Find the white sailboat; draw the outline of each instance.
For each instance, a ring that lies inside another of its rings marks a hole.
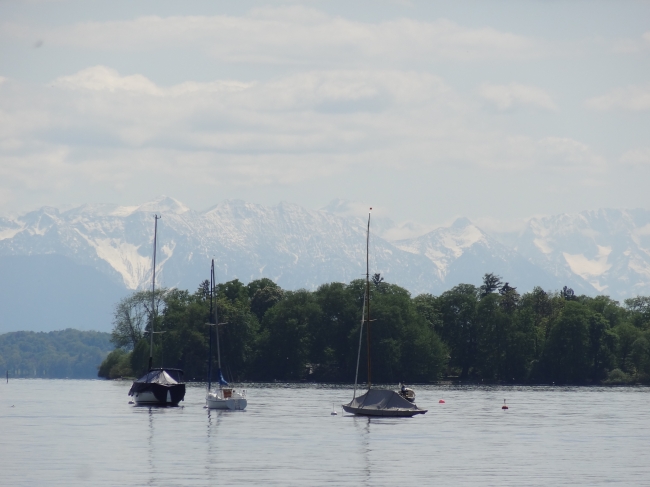
[[[210,297],[210,322],[207,323],[209,331],[209,343],[210,350],[208,364],[208,381],[206,399],[206,406],[210,409],[233,410],[243,410],[247,407],[246,389],[238,391],[231,387],[228,387],[228,383],[223,377],[221,366],[219,331],[218,326],[225,324],[218,322],[217,306],[215,292],[216,280],[215,282],[214,260],[212,260],[211,268]],[[216,330],[216,341],[218,364],[218,379],[219,387],[212,391],[212,329],[214,326]]]
[[[367,259],[366,287],[362,315],[354,390],[353,397],[350,403],[342,405],[343,410],[356,415],[394,417],[411,417],[417,414],[425,414],[427,410],[418,408],[414,402],[415,392],[401,384],[400,392],[384,389],[372,389],[371,374],[370,347],[370,313],[369,252],[370,211],[369,213],[367,231]],[[360,396],[356,397],[359,364],[364,322],[366,323],[367,329],[366,336],[367,340],[368,376],[368,389],[366,393]]]

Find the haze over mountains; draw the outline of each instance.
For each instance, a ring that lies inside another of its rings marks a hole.
[[[158,249],[157,282],[164,286],[195,290],[208,275],[210,258],[215,258],[219,282],[237,278],[244,282],[267,276],[286,289],[314,288],[323,283],[361,278],[365,271],[365,228],[367,214],[352,215],[348,204],[339,200],[318,211],[283,202],[273,208],[230,199],[202,212],[193,211],[173,198],[161,197],[137,207],[123,207],[115,205],[87,205],[67,211],[47,207],[13,218],[0,218],[0,332],[17,330],[47,330],[67,328],[110,330],[113,304],[129,291],[150,286],[154,212],[163,216],[158,223]],[[495,272],[523,293],[538,285],[547,290],[559,290],[566,284],[580,294],[606,294],[618,300],[650,293],[650,211],[607,209],[530,219],[523,231],[516,234],[487,233],[463,217],[450,225],[413,238],[389,241],[398,226],[388,219],[374,218],[371,229],[371,272],[379,272],[388,281],[407,288],[414,295],[425,292],[438,294],[460,283],[479,284],[485,272]]]

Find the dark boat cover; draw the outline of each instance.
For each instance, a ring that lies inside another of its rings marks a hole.
[[[128,395],[131,396],[135,393],[139,393],[148,391],[152,391],[156,399],[162,403],[167,403],[168,391],[171,397],[171,403],[176,404],[184,399],[185,391],[185,384],[181,383],[183,371],[179,369],[152,369],[142,377],[134,381]]]
[[[398,393],[392,390],[370,389],[364,394],[353,399],[349,404],[343,405],[344,410],[350,413],[373,416],[412,416],[416,414],[425,414],[427,410],[420,409],[415,404],[410,402],[404,398]]]

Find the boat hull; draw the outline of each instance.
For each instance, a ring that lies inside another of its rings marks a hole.
[[[358,415],[384,417],[411,417],[420,414],[425,414],[427,410],[418,408],[415,404],[410,402],[395,391],[378,389],[369,389],[366,393],[353,399],[350,403],[342,405],[344,411]]]
[[[418,414],[425,414],[428,410],[420,409],[371,409],[352,407],[348,405],[342,405],[342,407],[345,412],[357,415],[381,417],[411,417]]]
[[[135,387],[140,390],[134,390],[132,395],[135,404],[140,405],[176,406],[184,399],[185,391],[185,384],[178,384],[169,386],[157,384],[137,384],[141,387]]]
[[[230,389],[224,389],[219,392],[209,392],[206,397],[206,403],[208,408],[222,410],[243,410],[247,407],[247,402],[245,390],[241,391],[241,392]]]
[[[228,410],[244,410],[247,405],[247,400],[244,398],[212,399],[208,398],[207,405],[209,409]]]

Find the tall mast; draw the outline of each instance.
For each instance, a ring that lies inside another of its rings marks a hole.
[[[370,298],[369,275],[369,235],[370,217],[372,208],[370,208],[368,219],[367,230],[367,254],[366,259],[367,267],[366,278],[366,282],[367,324],[367,352],[368,374],[368,388],[370,391],[371,385],[371,367],[370,344]]]
[[[210,285],[210,300],[209,327],[209,355],[208,362],[209,366],[208,375],[208,393],[211,389],[212,367],[212,332],[213,308],[214,282],[214,260],[212,260],[211,268]]]
[[[215,294],[214,318],[214,320],[216,331],[217,350],[218,360],[218,369],[220,384],[221,386],[221,380],[222,376],[221,369],[220,350],[219,335],[219,331],[218,312],[217,308],[218,308],[216,297],[216,291]],[[216,286],[216,281],[214,277],[214,261],[212,261],[212,273],[214,282],[214,286]]]
[[[152,284],[152,297],[151,318],[150,341],[149,371],[152,369],[153,353],[153,337],[154,333],[155,311],[155,284],[156,262],[157,234],[157,220],[162,218],[156,214],[154,215],[155,221],[154,232],[153,255],[153,261]]]

